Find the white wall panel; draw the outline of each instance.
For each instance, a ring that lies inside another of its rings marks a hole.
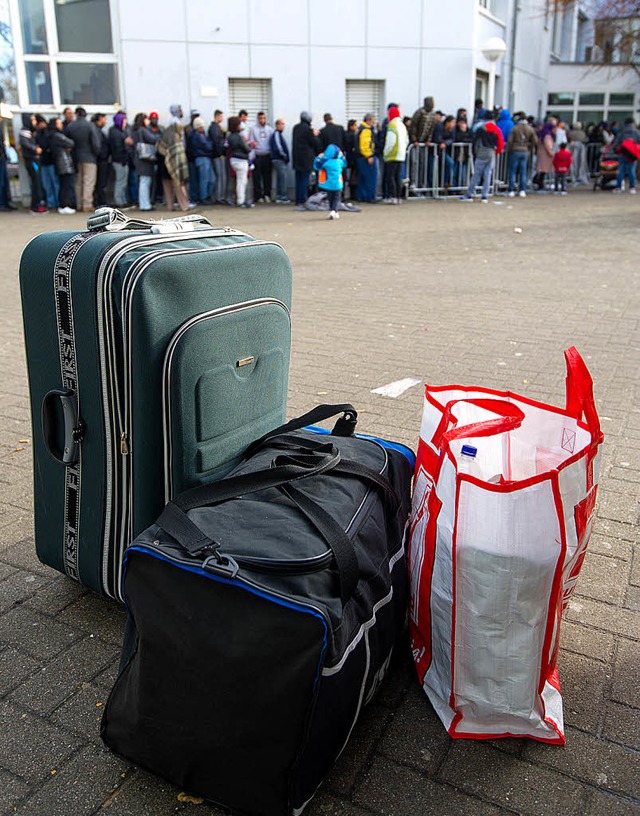
[[[119,19],[120,35],[123,40],[152,41],[184,41],[186,36],[185,15],[185,0],[173,0],[166,10],[155,0],[136,0],[130,3],[126,0],[119,0]],[[158,59],[160,45],[157,46],[155,63]],[[189,5],[194,0],[188,0]]]
[[[345,79],[365,79],[365,48],[339,48],[319,47],[311,49],[311,110],[314,115],[314,122],[317,128],[323,123],[322,116],[327,112],[332,113],[336,122],[345,125]]]
[[[275,4],[269,3],[262,0],[249,0],[249,19],[250,39],[251,43],[278,44],[299,44],[308,42],[309,25],[306,0],[280,0]]]
[[[343,46],[365,46],[366,14],[366,0],[311,0],[309,5],[310,23],[310,41],[312,45]]]
[[[163,122],[168,119],[170,105],[176,103],[182,104],[184,111],[188,113],[189,106],[187,74],[186,47],[184,43],[162,43],[162,60],[158,59],[158,44],[151,42],[129,41],[122,44],[122,69],[124,77],[125,95],[124,103],[132,122],[136,112],[158,111]]]
[[[402,0],[395,9],[388,0],[368,0],[367,7],[367,46],[372,47],[390,47],[399,49],[419,47],[421,38],[421,11],[423,4],[423,0]]]
[[[220,0],[180,0],[186,4],[186,11],[188,34],[190,42],[209,42],[218,44],[229,43],[241,44],[248,42],[249,34],[249,15],[248,0],[233,0],[232,4],[220,2]]]

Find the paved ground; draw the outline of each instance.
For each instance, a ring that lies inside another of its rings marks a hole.
[[[535,816],[629,816],[640,811],[640,697],[638,675],[640,652],[640,550],[638,516],[640,472],[640,321],[639,296],[640,198],[586,192],[562,198],[547,196],[501,203],[415,202],[399,207],[374,206],[331,223],[318,214],[271,206],[248,211],[210,210],[213,221],[240,226],[263,238],[276,238],[289,251],[294,267],[294,342],[289,413],[293,415],[323,401],[352,401],[361,411],[361,429],[415,445],[420,424],[422,393],[418,385],[394,400],[370,393],[373,388],[408,376],[438,384],[457,382],[509,388],[539,399],[563,402],[563,348],[575,343],[592,369],[606,440],[595,530],[577,589],[564,620],[559,664],[564,694],[568,744],[563,748],[513,740],[483,743],[449,740],[419,688],[405,654],[400,657],[379,698],[365,714],[348,747],[307,812],[312,816],[382,814],[393,816],[520,813]],[[179,812],[200,816],[219,813],[208,805],[181,801],[180,791],[112,756],[101,747],[98,731],[101,710],[115,675],[124,617],[122,610],[37,563],[32,540],[30,426],[17,277],[18,257],[28,238],[43,230],[82,225],[82,217],[3,215],[0,219],[0,493],[0,812],[37,816],[162,816]]]

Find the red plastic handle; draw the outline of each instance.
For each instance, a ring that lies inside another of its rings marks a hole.
[[[513,430],[520,426],[525,417],[524,412],[516,405],[505,400],[485,398],[453,400],[446,404],[442,418],[433,436],[433,444],[439,448],[443,444],[448,445],[450,441],[460,438],[489,436]],[[453,413],[453,407],[461,402],[477,406],[493,413],[498,414],[498,418],[478,422],[458,427],[449,428],[451,422],[458,423]]]
[[[583,417],[595,440],[599,440],[601,433],[600,421],[597,412],[593,390],[593,380],[583,359],[576,348],[572,346],[564,352],[567,367],[566,386],[566,411],[579,420]]]

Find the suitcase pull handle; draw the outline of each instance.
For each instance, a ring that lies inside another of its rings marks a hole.
[[[45,447],[55,459],[66,466],[74,464],[78,461],[80,453],[80,444],[84,431],[83,423],[79,419],[77,397],[74,391],[55,389],[48,392],[43,399],[42,406],[42,428]],[[64,431],[63,449],[59,448],[55,441],[55,415],[57,402],[61,405],[63,413]]]
[[[183,231],[193,231],[199,226],[213,227],[211,223],[205,216],[193,214],[172,219],[158,220],[146,220],[129,217],[116,208],[104,207],[95,210],[94,214],[87,218],[87,229],[92,232],[107,231],[142,230],[147,230],[153,233],[163,233]]]

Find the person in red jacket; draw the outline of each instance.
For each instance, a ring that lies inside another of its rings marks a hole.
[[[495,123],[491,120],[489,112],[485,112],[486,117],[474,126],[473,150],[474,162],[474,171],[468,188],[464,195],[459,198],[464,201],[471,201],[477,185],[482,183],[481,198],[482,203],[488,203],[488,194],[496,155],[502,152],[504,148],[504,138],[502,133]]]
[[[566,186],[566,178],[572,163],[572,154],[567,148],[567,143],[563,142],[560,146],[560,148],[555,154],[553,158],[553,164],[555,172],[555,191],[559,192],[563,195],[567,195]]]

